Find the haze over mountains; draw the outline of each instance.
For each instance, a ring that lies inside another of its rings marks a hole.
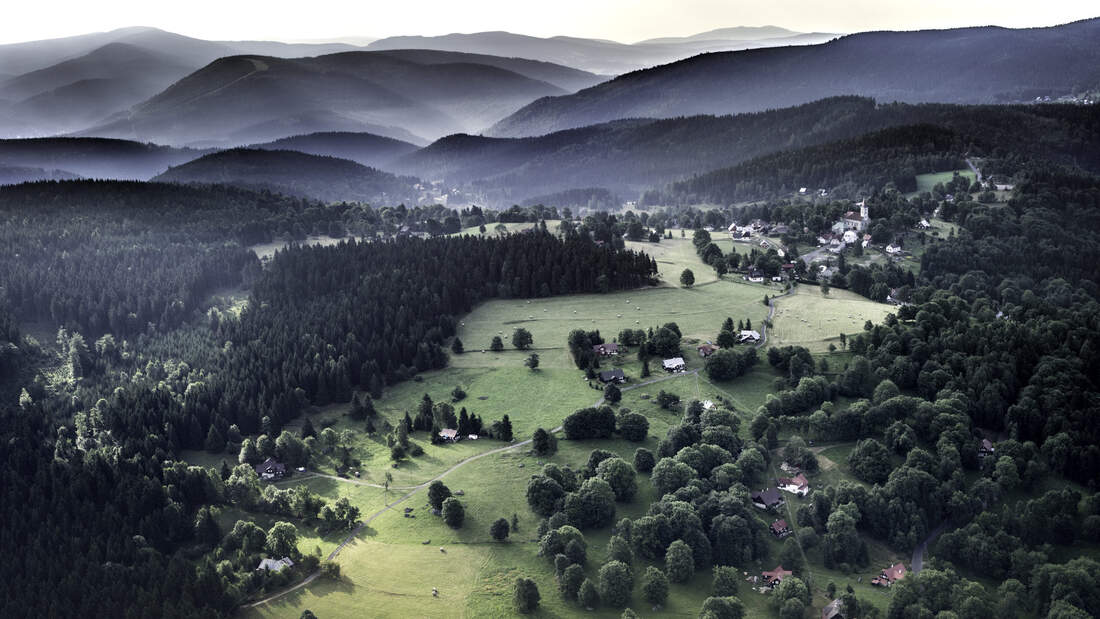
[[[906,32],[874,32],[851,35],[820,45],[705,54],[651,69],[634,72],[568,96],[540,99],[490,128],[487,135],[513,137],[531,136],[622,118],[741,113],[801,104],[821,97],[849,94],[870,96],[882,101],[974,103],[1004,103],[1028,100],[1041,95],[1060,95],[1097,86],[1100,80],[1100,18],[1054,27],[1016,30],[992,27]]]
[[[704,52],[737,50],[776,46],[812,44],[826,41],[837,35],[826,33],[801,33],[774,26],[725,28],[689,36],[652,39],[630,44],[606,40],[562,36],[543,38],[498,31],[463,34],[457,33],[433,37],[417,36],[400,36],[381,39],[370,43],[367,48],[373,50],[404,49],[431,49],[530,58],[561,64],[605,75],[613,75],[666,63]]]

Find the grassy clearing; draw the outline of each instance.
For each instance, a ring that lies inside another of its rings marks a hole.
[[[501,224],[495,223],[485,224],[486,230],[484,234],[480,232],[480,226],[467,227],[452,236],[468,235],[479,236],[492,236],[498,234],[497,229],[498,224],[504,226],[507,232],[512,233],[530,229],[537,225],[537,223],[531,222],[521,222],[517,223],[505,223]],[[547,230],[555,234],[561,223],[561,220],[546,220]]]
[[[956,172],[961,176],[968,178],[971,184],[976,180],[976,175],[967,168],[957,170],[925,174],[916,175],[917,189],[914,195],[927,191],[930,192],[937,183],[945,183],[950,182]]]
[[[571,410],[592,404],[603,395],[590,387],[573,365],[565,346],[566,335],[574,328],[599,329],[609,339],[625,328],[646,328],[674,320],[686,335],[683,351],[690,370],[703,367],[691,340],[712,339],[726,316],[762,323],[767,310],[760,300],[778,290],[715,277],[714,272],[699,261],[688,238],[676,238],[656,244],[630,243],[655,255],[666,284],[639,291],[530,300],[498,300],[483,304],[461,320],[459,334],[468,352],[452,356],[451,367],[390,388],[375,404],[383,419],[395,424],[408,409],[413,415],[424,392],[437,402],[450,400],[451,389],[460,385],[469,396],[458,404],[490,422],[506,413],[512,418],[517,440],[527,439],[536,427],[556,427]],[[538,617],[575,616],[585,612],[560,598],[549,561],[536,556],[535,530],[539,521],[525,503],[525,486],[542,463],[524,448],[479,458],[442,478],[452,490],[463,490],[467,514],[463,528],[453,531],[427,511],[425,489],[375,518],[339,556],[343,577],[339,582],[320,580],[247,614],[253,617],[298,617],[306,607],[321,617],[367,614],[384,617],[473,617],[514,615],[510,591],[517,575],[535,578],[543,598]],[[629,461],[639,445],[655,450],[659,437],[680,420],[680,411],[662,411],[652,400],[661,389],[680,395],[685,404],[693,399],[730,402],[742,420],[742,434],[747,437],[750,417],[773,390],[777,375],[763,360],[743,378],[713,384],[702,374],[688,374],[624,392],[621,405],[648,416],[651,436],[641,445],[622,441],[563,441],[550,461],[582,468],[592,448],[610,449]],[[395,487],[423,483],[464,459],[503,445],[497,440],[465,441],[455,445],[431,446],[422,434],[412,436],[426,454],[392,469],[384,442],[364,435],[362,424],[347,417],[347,405],[333,405],[311,413],[313,426],[352,430],[357,438],[352,455],[361,461],[359,481],[380,483],[390,471]],[[826,300],[812,287],[779,301],[781,314],[769,342],[807,344],[820,351],[836,333],[861,331],[865,319],[880,320],[888,308],[837,290]],[[298,478],[284,484],[306,484],[329,500],[346,495],[368,517],[405,494],[320,478]],[[694,617],[712,587],[709,570],[682,585],[673,585],[663,616]],[[510,350],[510,333],[520,325],[532,332],[541,370],[532,373],[521,364],[529,352]],[[833,579],[841,588],[850,581],[867,600],[883,594],[845,575],[821,570],[819,556],[812,569],[818,591]],[[616,518],[641,516],[655,496],[647,476],[639,476],[639,494],[632,503],[618,505]],[[588,531],[588,575],[594,578],[603,561],[610,530]],[[774,615],[767,597],[750,591],[745,583],[740,595],[750,617]],[[491,541],[487,532],[491,521],[518,516],[519,528],[505,544]],[[640,380],[641,366],[633,352],[602,363],[623,368],[633,384]],[[301,545],[304,552],[319,545],[326,554],[337,542],[305,529]],[[695,271],[697,286],[687,290],[674,285],[684,267]],[[508,350],[501,353],[481,352],[494,335],[502,335]],[[218,466],[222,457],[192,452],[189,461]],[[602,608],[588,615],[617,618],[622,611]],[[644,609],[638,577],[632,607]],[[744,568],[751,573],[774,567],[774,560]],[[859,317],[841,326],[836,317],[855,313]],[[848,477],[836,466],[829,481]],[[643,574],[646,564],[638,561],[634,574]],[[411,507],[416,518],[405,518],[404,507]],[[654,378],[661,376],[660,368],[651,364]],[[321,470],[332,466],[322,457]]]
[[[861,332],[867,319],[877,324],[894,310],[893,306],[874,302],[849,291],[832,288],[827,296],[822,295],[819,288],[811,286],[797,286],[793,294],[776,300],[776,311],[773,321],[773,328],[769,332],[769,344],[777,346],[790,345],[804,346],[815,353],[827,350],[829,343],[835,343],[839,349],[839,333],[850,334]]]

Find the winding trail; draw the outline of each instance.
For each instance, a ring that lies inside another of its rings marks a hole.
[[[333,561],[345,547],[355,539],[365,526],[377,518],[406,500],[433,482],[440,479],[466,464],[488,456],[516,449],[531,444],[532,438],[523,441],[497,448],[463,459],[437,475],[417,485],[397,487],[390,486],[390,490],[407,490],[408,492],[360,522],[328,556],[326,560]],[[251,609],[271,602],[306,586],[318,578],[321,570],[317,570],[295,585],[258,601],[245,605]],[[698,375],[699,369],[690,371],[662,376],[620,388],[623,391],[628,391],[664,381],[688,375]],[[307,477],[298,477],[298,480],[319,477],[350,484],[384,489],[382,485],[315,472],[311,472]],[[606,400],[601,396],[594,406],[601,406]],[[560,425],[550,431],[555,434],[563,430]]]

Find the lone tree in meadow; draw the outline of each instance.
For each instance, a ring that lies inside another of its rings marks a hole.
[[[497,541],[504,541],[509,536],[510,528],[507,519],[503,518],[500,518],[493,522],[490,528],[490,534],[493,539]]]
[[[503,351],[504,346],[502,340],[499,336],[494,336],[491,341],[490,350],[494,352],[499,352]]]
[[[557,448],[557,442],[555,437],[543,428],[537,428],[532,437],[532,444],[534,452],[540,456],[549,456],[556,452]]]
[[[524,362],[525,366],[534,371],[538,369],[540,361],[538,353],[532,353]]]
[[[514,591],[514,603],[517,611],[524,614],[532,612],[538,607],[540,600],[540,595],[537,585],[533,579],[520,577],[516,581]]]
[[[442,502],[442,516],[447,525],[456,529],[461,527],[464,521],[465,515],[465,510],[463,505],[456,497],[450,497]]]
[[[530,332],[523,328],[518,328],[514,330],[512,337],[512,344],[516,349],[523,350],[529,349],[533,343],[533,338]]]
[[[695,281],[695,277],[693,272],[689,269],[685,269],[680,276],[680,283],[682,287],[688,288],[692,287]]]
[[[452,342],[451,349],[454,354],[463,354],[464,348],[462,341],[456,336]]]

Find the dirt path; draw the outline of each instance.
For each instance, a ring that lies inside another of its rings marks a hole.
[[[923,566],[923,558],[929,544],[949,526],[949,521],[945,521],[930,533],[914,550],[911,562],[911,571],[914,573],[919,573]]]
[[[429,480],[414,486],[390,487],[391,490],[408,490],[407,493],[361,521],[327,557],[329,561],[334,560],[349,543],[356,538],[363,528],[375,519],[411,497],[434,481],[441,479],[455,470],[475,460],[528,445],[532,442],[531,438],[523,441],[490,450],[467,458],[458,462]],[[247,605],[250,609],[261,606],[293,592],[313,582],[320,574],[319,570],[309,575],[301,582],[287,589]],[[621,388],[621,391],[627,391],[683,376],[698,374],[699,369],[690,371],[662,376]],[[313,472],[301,479],[320,477],[344,483],[379,488],[385,487],[379,484]],[[593,406],[601,406],[605,400],[602,396]],[[560,425],[550,431],[555,434],[563,430]]]

